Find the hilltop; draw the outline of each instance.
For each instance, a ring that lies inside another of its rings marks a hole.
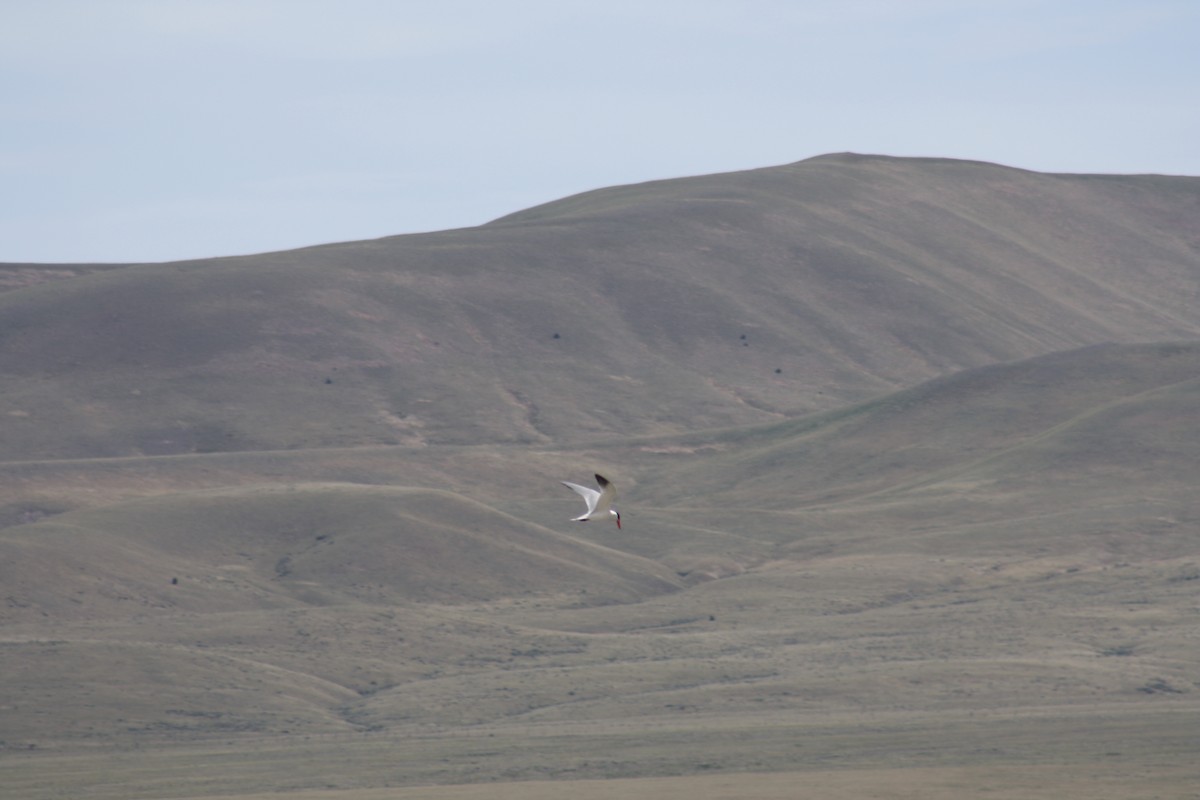
[[[958,370],[1100,343],[1189,339],[1200,335],[1200,180],[1190,178],[1046,175],[981,163],[841,155],[772,168],[600,190],[535,208],[474,228],[231,258],[86,270],[0,294],[0,400],[9,415],[0,455],[5,460],[271,450],[388,444],[558,443],[777,421],[862,400]]]

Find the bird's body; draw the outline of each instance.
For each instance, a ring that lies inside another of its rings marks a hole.
[[[572,521],[584,522],[596,519],[614,517],[618,528],[622,528],[620,514],[612,504],[616,497],[615,487],[601,475],[596,474],[595,479],[601,490],[598,490],[562,480],[563,484],[577,493],[583,498],[587,505],[587,510],[580,516],[572,519]]]

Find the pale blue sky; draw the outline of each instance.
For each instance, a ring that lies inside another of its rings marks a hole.
[[[838,151],[970,158],[1041,171],[1200,174],[1200,6],[1192,0],[223,0],[0,0],[0,261],[154,261],[236,254],[475,225],[532,205],[601,186],[774,165]]]

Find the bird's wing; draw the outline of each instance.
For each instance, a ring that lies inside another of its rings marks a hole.
[[[614,485],[601,475],[596,474],[595,479],[603,491],[599,494],[595,507],[602,513],[610,508],[616,497],[616,490]]]
[[[601,493],[593,489],[573,483],[565,481],[560,482],[583,497],[587,505],[587,512],[582,516],[588,516],[594,511],[597,505],[597,501],[601,498]]]

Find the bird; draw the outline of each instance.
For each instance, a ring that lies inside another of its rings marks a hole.
[[[621,529],[621,516],[619,512],[612,504],[616,497],[616,490],[614,485],[601,475],[595,474],[595,479],[602,491],[565,481],[560,482],[583,497],[587,505],[587,511],[582,515],[571,520],[584,522],[594,519],[604,518],[610,515],[614,516],[618,529]]]

